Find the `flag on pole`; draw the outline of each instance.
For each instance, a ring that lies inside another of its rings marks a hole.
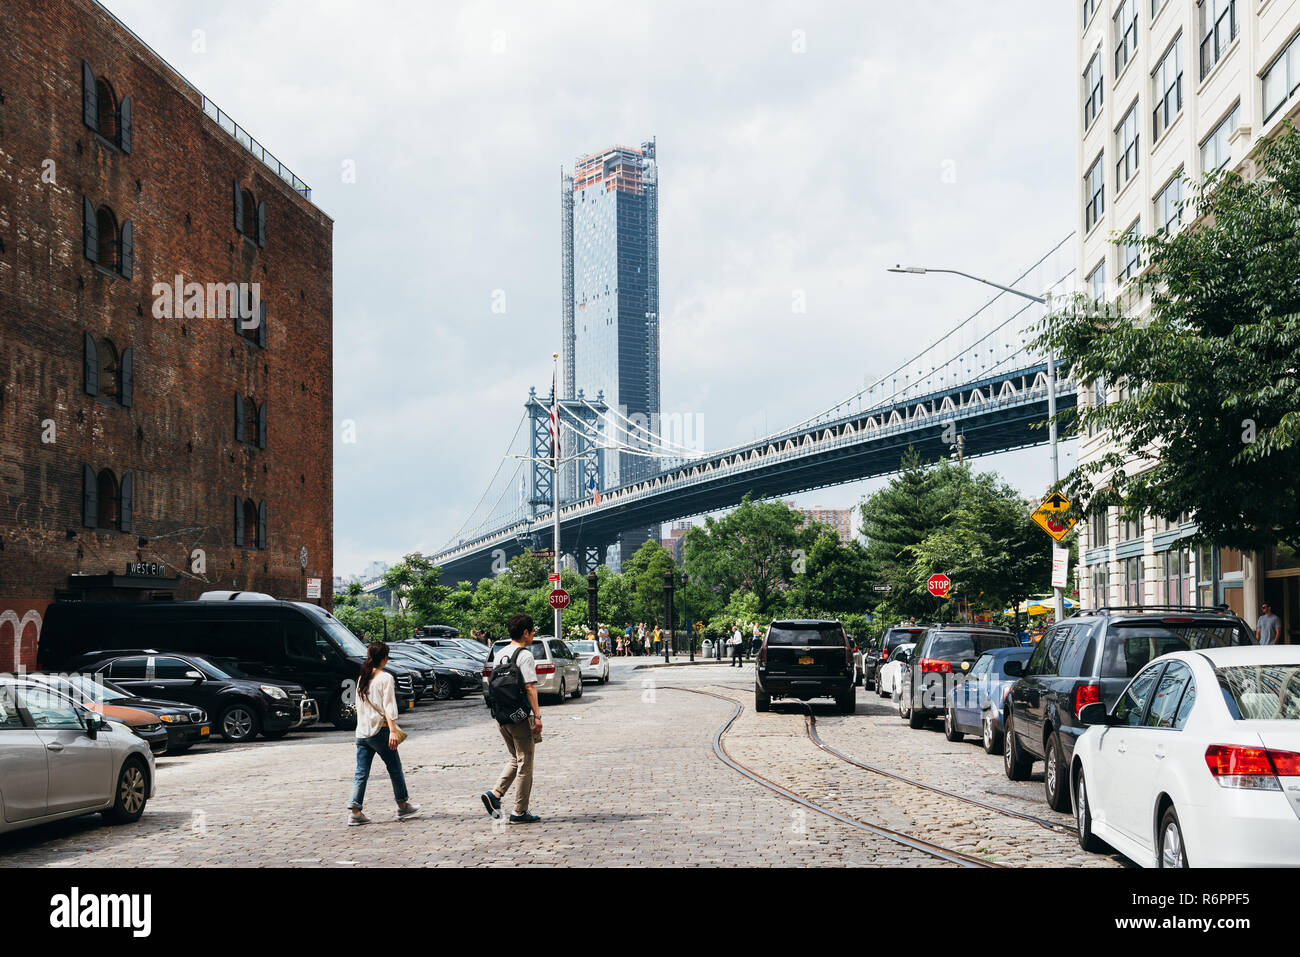
[[[593,495],[593,504],[599,504],[601,500],[600,492],[597,486],[595,475],[590,475],[588,482],[588,486]]]

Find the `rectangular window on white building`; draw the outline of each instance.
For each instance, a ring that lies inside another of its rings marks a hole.
[[[1094,14],[1100,5],[1101,0],[1082,0],[1083,24],[1084,28],[1086,29]]]
[[[1262,78],[1263,84],[1263,111],[1265,123],[1273,116],[1300,87],[1300,34],[1297,34],[1282,52],[1265,71]]]
[[[1083,105],[1084,127],[1086,131],[1101,110],[1104,100],[1104,87],[1101,54],[1099,50],[1090,60],[1084,75]]]
[[[1238,102],[1201,145],[1202,172],[1207,173],[1217,171],[1230,161],[1231,155],[1230,136],[1238,126],[1240,115],[1240,103]]]
[[[1158,230],[1162,229],[1172,235],[1180,229],[1182,224],[1183,182],[1182,168],[1174,176],[1158,194],[1155,200],[1155,223]]]
[[[1140,236],[1140,218],[1132,223],[1124,232],[1120,240],[1120,262],[1121,266],[1118,278],[1121,282],[1126,281],[1137,274],[1141,261]]]
[[[1085,232],[1090,230],[1099,220],[1105,210],[1104,191],[1104,150],[1098,156],[1085,175]]]
[[[1116,161],[1116,193],[1120,191],[1138,170],[1140,160],[1139,147],[1140,135],[1138,125],[1138,105],[1136,100],[1114,132],[1118,157]]]
[[[1103,259],[1088,276],[1087,281],[1089,294],[1094,301],[1103,301],[1106,296],[1106,263]]]
[[[1237,15],[1237,0],[1200,0],[1200,18],[1201,38],[1200,53],[1201,79],[1205,78],[1226,52],[1239,32],[1239,25]]]
[[[1115,75],[1117,79],[1122,70],[1138,50],[1138,8],[1136,0],[1122,0],[1114,17],[1115,57]]]
[[[1156,142],[1182,110],[1182,87],[1183,73],[1180,54],[1181,33],[1173,42],[1161,59],[1154,73],[1153,101],[1155,105],[1153,112],[1153,143]]]

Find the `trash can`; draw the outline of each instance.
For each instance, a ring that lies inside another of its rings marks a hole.
[[[702,650],[702,656],[705,658],[713,658],[714,645],[711,639],[705,639],[703,640],[701,648]]]

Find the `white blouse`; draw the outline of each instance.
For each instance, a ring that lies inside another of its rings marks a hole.
[[[374,674],[364,696],[358,688],[356,708],[357,721],[356,738],[368,738],[378,733],[386,724],[387,719],[396,721],[398,714],[393,676],[389,673],[381,670]],[[375,705],[379,706],[382,710],[377,710]]]

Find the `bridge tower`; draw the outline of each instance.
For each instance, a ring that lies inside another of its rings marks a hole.
[[[576,460],[561,467],[560,502],[564,506],[593,496],[596,491],[605,492],[604,473],[605,450],[601,442],[601,418],[607,410],[602,391],[595,401],[586,400],[580,388],[575,399],[560,399],[561,458],[577,456]],[[530,485],[527,500],[530,516],[534,519],[551,511],[553,500],[553,471],[547,460],[550,454],[550,411],[553,397],[540,398],[532,388],[526,406],[529,418]]]

